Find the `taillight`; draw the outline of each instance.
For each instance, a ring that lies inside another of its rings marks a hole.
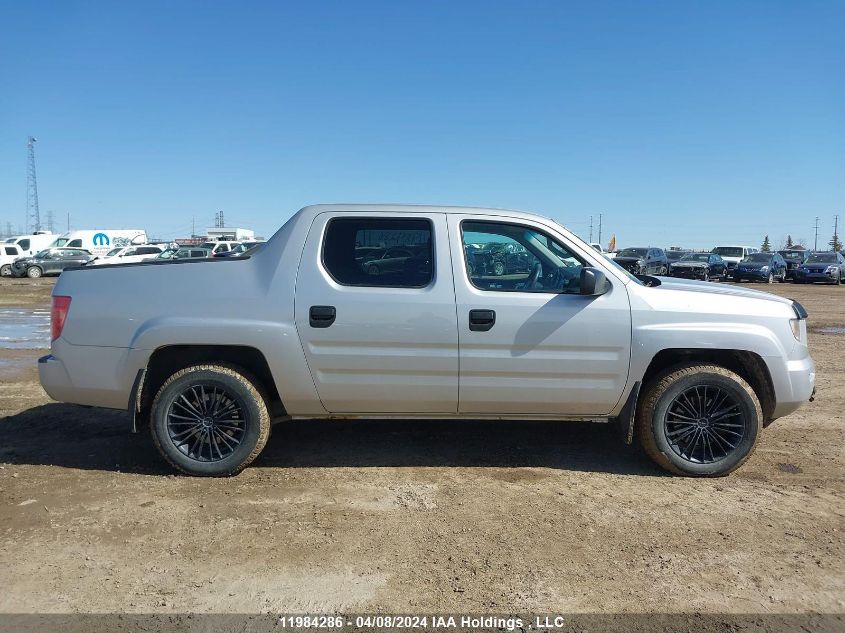
[[[60,337],[66,320],[71,302],[71,296],[52,296],[51,323],[51,333],[53,342]]]

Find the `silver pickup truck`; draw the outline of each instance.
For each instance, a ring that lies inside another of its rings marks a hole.
[[[59,401],[130,410],[134,426],[146,425],[163,457],[178,470],[195,475],[235,475],[263,450],[274,419],[371,418],[533,419],[612,422],[625,443],[637,436],[649,455],[661,466],[679,475],[722,476],[739,467],[751,454],[765,425],[794,411],[814,394],[815,368],[807,347],[806,310],[797,302],[760,292],[702,282],[632,276],[553,220],[531,214],[493,209],[395,205],[320,205],[301,209],[267,242],[246,257],[105,266],[64,271],[54,289],[51,354],[39,360],[41,384],[50,396]]]

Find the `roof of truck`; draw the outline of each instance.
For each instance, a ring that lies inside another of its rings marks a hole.
[[[363,204],[359,203],[345,204],[335,203],[337,204],[327,204],[309,205],[300,211],[314,213],[347,211],[360,212],[387,213],[394,213],[399,212],[414,213],[480,214],[515,217],[529,217],[551,219],[546,215],[530,212],[499,208],[467,206],[410,204],[395,203]]]

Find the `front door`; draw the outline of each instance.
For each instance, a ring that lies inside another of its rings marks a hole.
[[[449,216],[454,268],[460,348],[459,412],[467,414],[514,414],[562,416],[603,416],[611,412],[620,399],[628,376],[631,347],[631,321],[629,301],[624,283],[608,274],[612,289],[601,297],[580,296],[580,271],[590,258],[548,228],[528,222],[514,222],[492,216]],[[495,272],[478,265],[467,267],[465,254],[498,249],[526,250],[529,254],[528,266]]]
[[[296,326],[322,405],[332,413],[442,414],[457,412],[458,386],[458,340],[453,283],[445,214],[326,213],[317,215],[307,237],[297,277],[295,301]]]

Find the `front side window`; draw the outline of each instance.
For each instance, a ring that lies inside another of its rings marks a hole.
[[[66,244],[66,246],[71,247],[81,247],[82,245],[82,240],[80,239],[74,239]]]
[[[464,221],[462,225],[462,235],[467,274],[471,283],[480,290],[559,293],[580,294],[580,275],[584,262],[556,240],[545,234],[528,227],[515,224],[480,221]]]
[[[23,239],[18,242],[18,246],[19,245],[21,249],[25,251],[30,249],[30,240],[28,239]]]
[[[363,218],[337,218],[330,220],[326,229],[322,254],[323,264],[328,273],[340,284],[354,286],[415,288],[426,287],[433,279],[433,263],[432,224],[428,219],[402,218],[387,219]]]

